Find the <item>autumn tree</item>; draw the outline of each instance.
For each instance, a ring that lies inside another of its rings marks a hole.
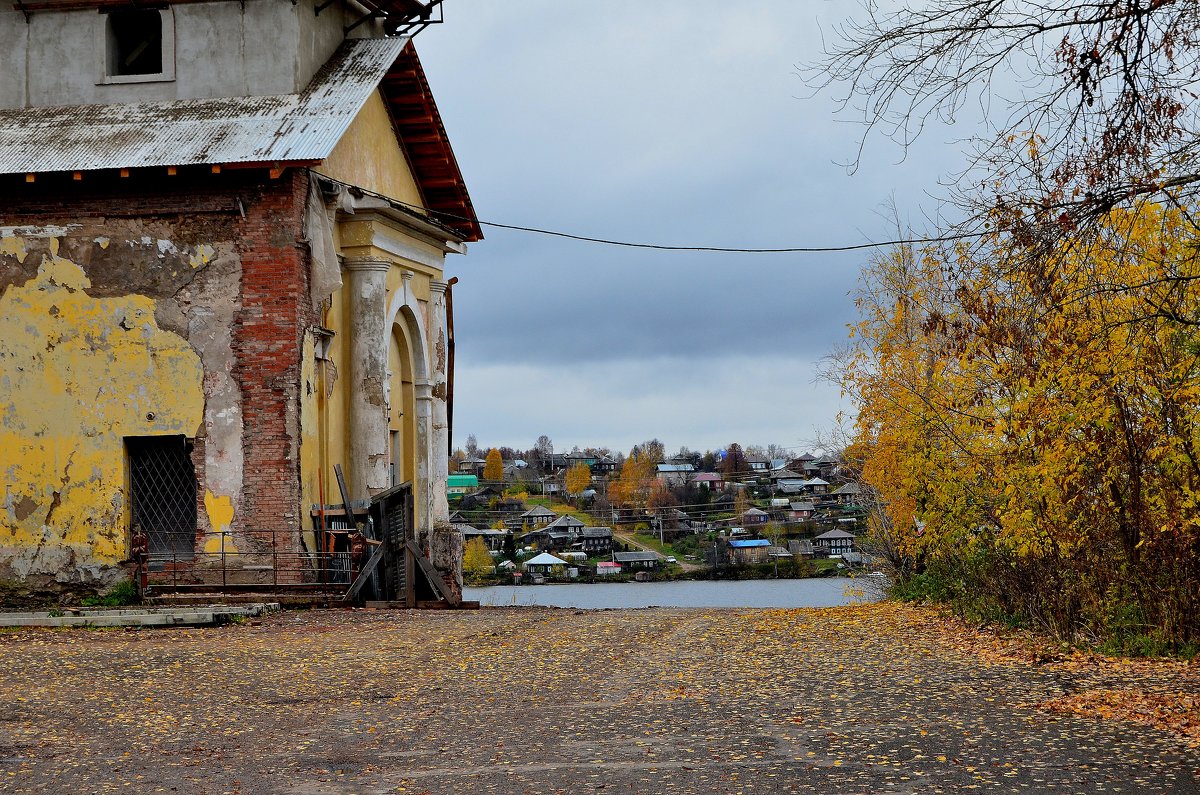
[[[665,459],[665,444],[656,438],[637,444],[631,451],[630,457],[636,457],[654,464],[662,463]]]
[[[572,466],[566,471],[564,481],[564,488],[568,495],[576,496],[583,492],[591,484],[591,471],[586,463],[581,462]]]
[[[722,461],[721,470],[727,479],[733,479],[747,474],[748,468],[745,455],[739,443],[733,442],[726,448],[724,457]]]
[[[735,493],[734,506],[735,520],[740,523],[744,521],[746,512],[752,507],[747,492],[747,488],[738,488]]]
[[[500,450],[493,448],[486,455],[483,477],[484,481],[499,482],[504,481],[504,472],[503,461]]]
[[[476,535],[467,544],[464,551],[463,567],[464,573],[477,575],[492,572],[495,567],[495,562],[482,537]]]
[[[1151,630],[1154,637],[1137,643],[1188,644],[1200,637],[1200,500],[1200,390],[1200,238],[1186,211],[1147,203],[1106,213],[1085,247],[1066,239],[1042,261],[1045,271],[1012,267],[999,237],[994,252],[960,246],[898,249],[873,263],[859,297],[860,323],[843,369],[844,387],[859,408],[856,437],[846,454],[875,493],[869,531],[887,544],[906,577],[978,616],[1012,615],[1064,636],[1084,630],[1122,640]]]
[[[620,475],[609,484],[609,501],[614,505],[633,508],[645,508],[659,484],[656,475],[656,463],[646,459],[631,455],[623,463]]]

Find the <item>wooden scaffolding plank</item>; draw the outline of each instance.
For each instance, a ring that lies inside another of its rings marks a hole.
[[[416,542],[410,539],[406,542],[406,546],[418,566],[422,571],[432,587],[448,604],[457,606],[460,600],[449,589]]]

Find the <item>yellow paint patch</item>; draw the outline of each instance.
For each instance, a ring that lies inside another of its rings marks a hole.
[[[52,254],[43,261],[35,278],[0,294],[0,425],[0,480],[7,485],[0,511],[0,547],[30,559],[33,572],[44,554],[51,573],[58,573],[62,548],[73,551],[75,567],[116,564],[127,557],[125,436],[195,435],[203,420],[202,364],[187,340],[157,327],[154,300],[140,295],[96,299],[84,292],[91,284],[80,265]],[[16,252],[26,245],[19,237],[0,238],[3,250]]]
[[[237,551],[231,537],[226,537],[222,546],[222,536],[227,533],[234,517],[234,509],[231,497],[225,495],[219,496],[215,495],[210,491],[206,491],[204,500],[206,512],[214,534],[207,537],[204,547],[204,552],[211,554],[218,554],[223,550],[228,553],[233,553]]]
[[[91,286],[91,282],[82,268],[76,263],[56,257],[47,258],[39,269],[39,278],[53,282],[56,286],[68,288],[73,291],[85,290]],[[53,247],[57,248],[57,238]]]
[[[27,254],[27,250],[25,240],[19,237],[0,237],[0,255],[15,256],[19,262],[23,263]]]
[[[188,261],[192,268],[196,269],[211,262],[216,255],[216,249],[212,246],[205,244],[199,244],[195,249],[193,253],[189,255]]]

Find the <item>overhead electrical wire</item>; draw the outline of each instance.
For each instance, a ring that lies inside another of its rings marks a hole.
[[[480,225],[562,238],[605,245],[650,250],[758,254],[791,253],[834,253],[906,245],[958,241],[983,237],[988,232],[963,233],[933,237],[922,237],[833,246],[798,246],[774,248],[752,248],[709,246],[691,246],[633,242],[599,238],[545,229],[479,220]],[[447,215],[435,212],[436,215]]]
[[[555,237],[603,245],[649,250],[747,254],[816,253],[838,253],[906,245],[952,242],[982,238],[991,232],[966,232],[926,237],[899,238],[881,241],[868,241],[864,243],[823,246],[749,247],[661,244],[620,240],[590,236],[537,227],[482,220],[443,211],[435,210],[340,181],[322,174],[320,179],[346,187],[353,192],[374,197],[411,211],[428,214],[440,220],[473,222],[483,226]]]

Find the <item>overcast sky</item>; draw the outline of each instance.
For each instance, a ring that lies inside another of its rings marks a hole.
[[[416,43],[480,219],[613,239],[679,245],[774,247],[851,244],[893,237],[890,201],[915,225],[937,208],[938,180],[962,160],[959,147],[944,130],[926,136],[906,155],[889,139],[871,139],[856,173],[840,165],[854,156],[861,129],[826,96],[811,97],[796,65],[819,57],[822,37],[859,6],[843,0],[606,0],[444,0],[446,22],[421,32]],[[449,262],[448,273],[461,279],[455,290],[457,358],[454,433],[457,446],[473,432],[482,446],[530,447],[541,433],[551,436],[557,451],[592,445],[622,450],[657,436],[670,450],[775,443],[804,449],[845,410],[835,386],[815,381],[815,364],[847,335],[855,316],[851,294],[867,253],[746,255],[636,250],[578,242],[484,226],[486,238]]]

